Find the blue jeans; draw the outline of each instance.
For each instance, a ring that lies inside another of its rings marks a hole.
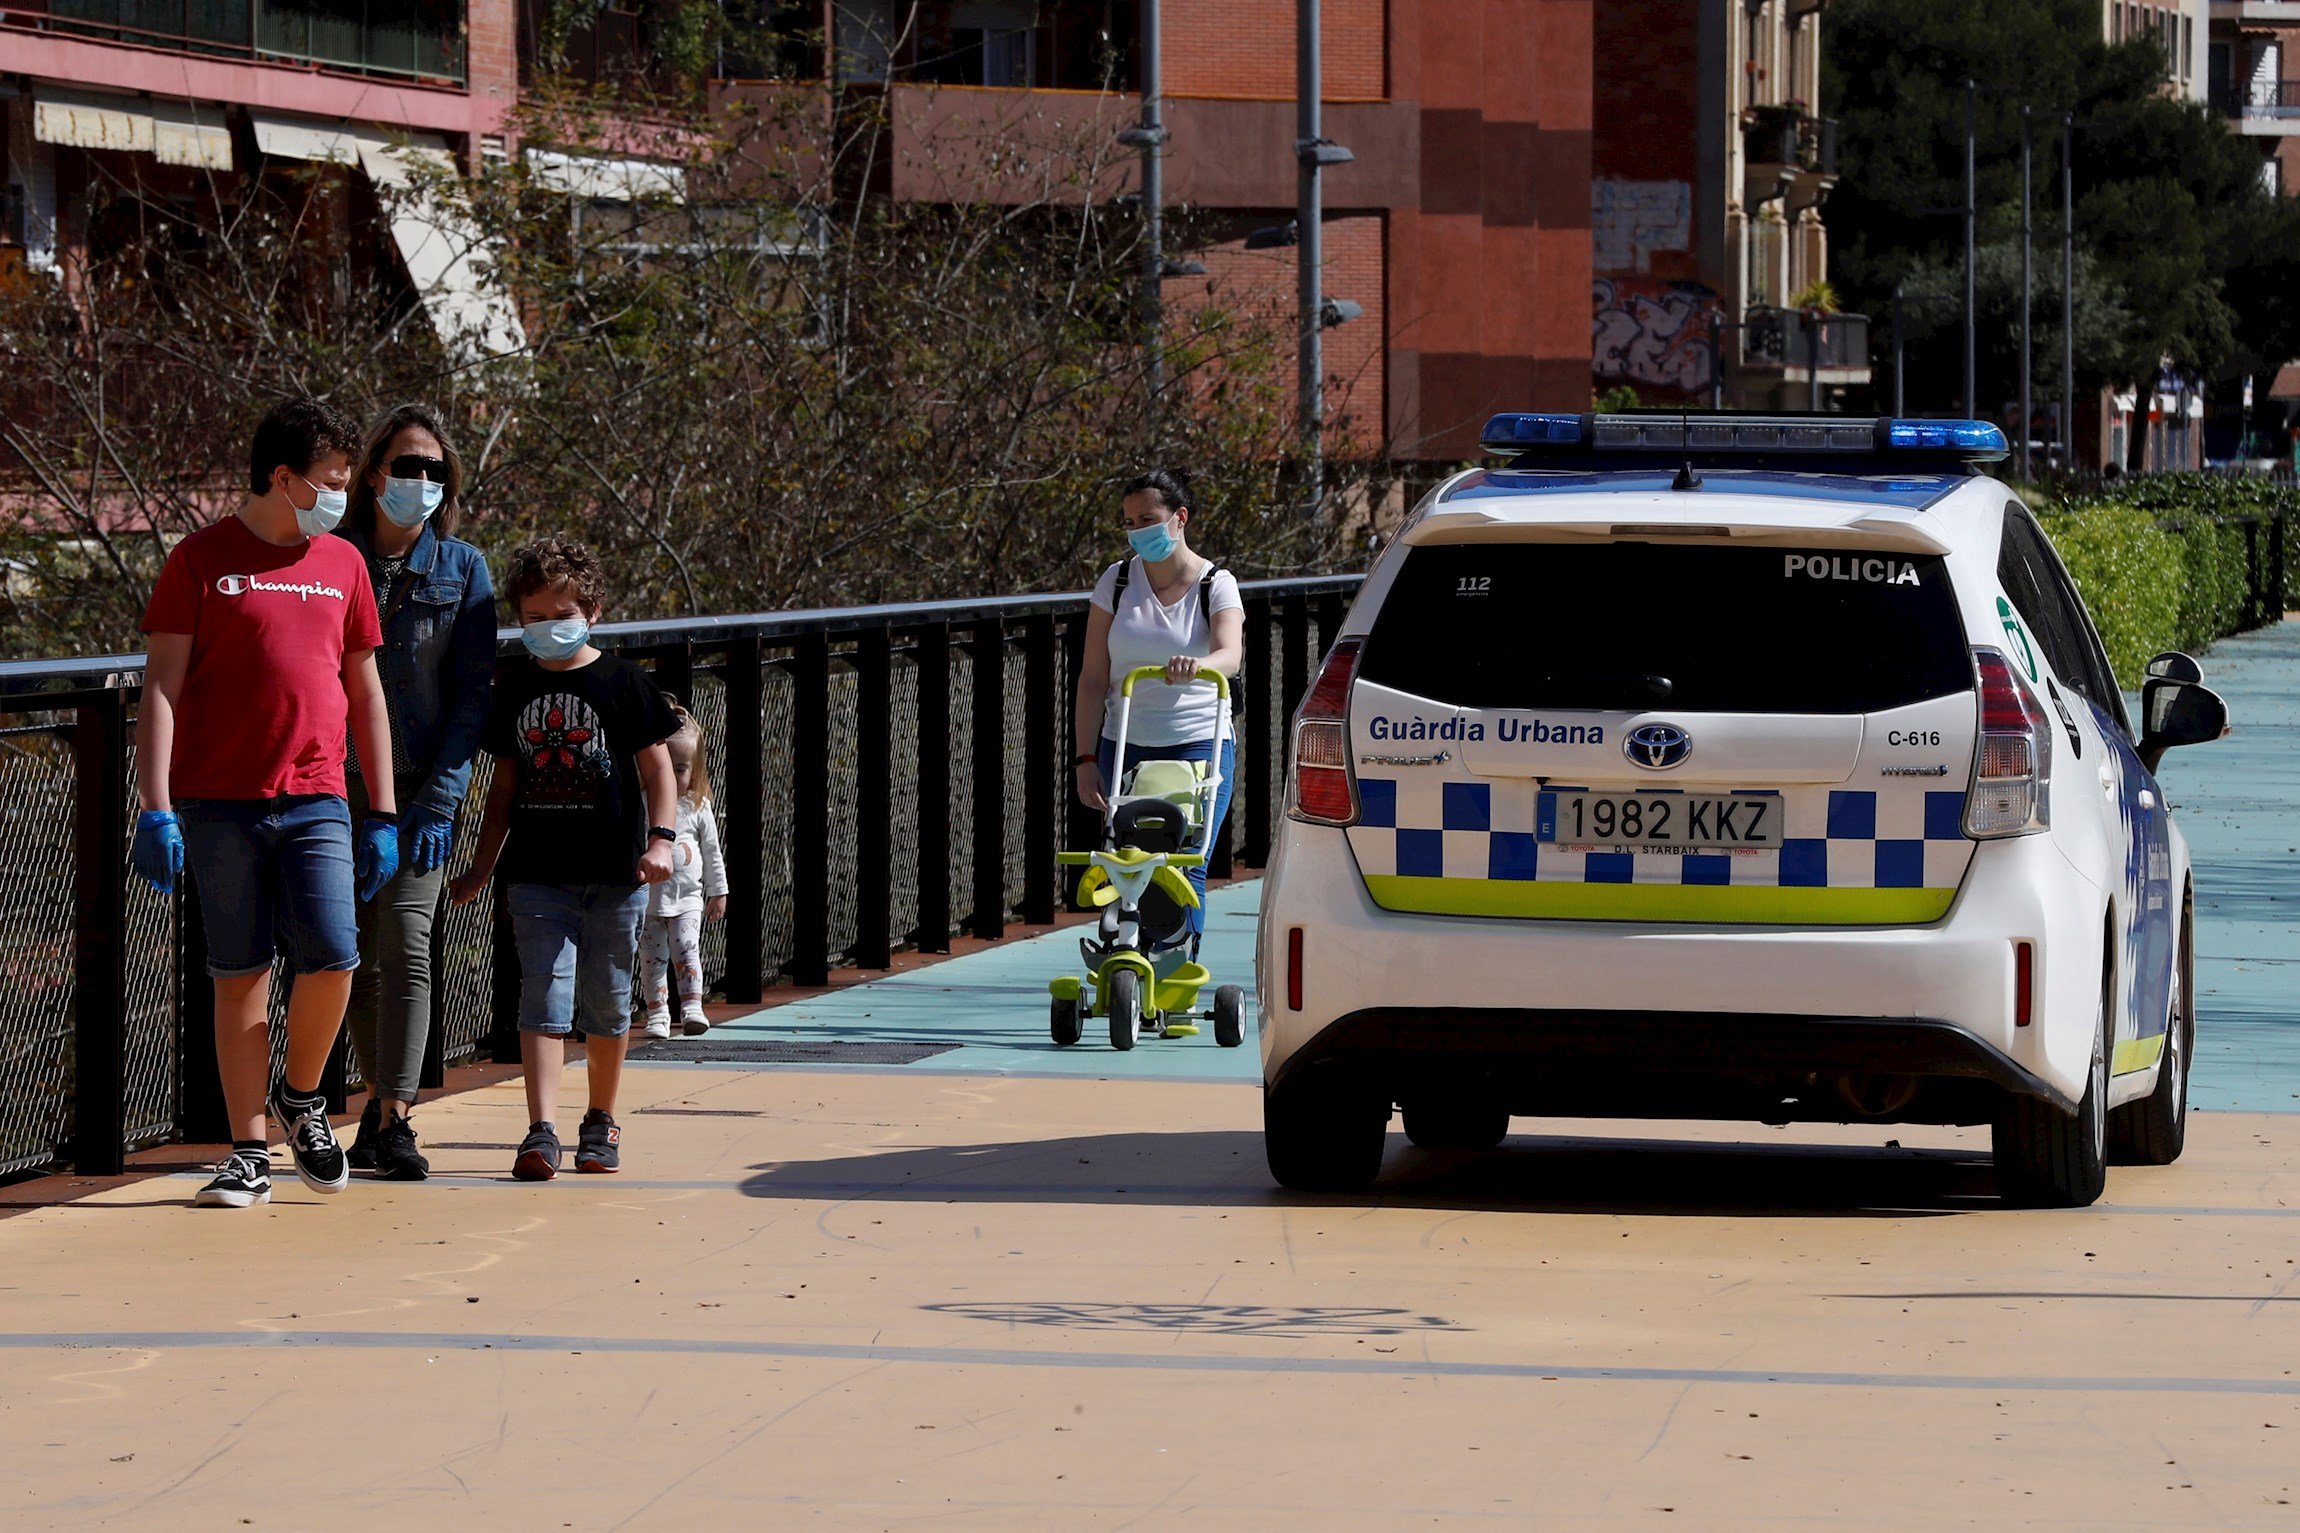
[[[282,946],[295,974],[350,970],[359,966],[350,811],[344,798],[321,794],[254,800],[188,799],[175,804],[206,933],[208,974],[215,978],[243,977],[269,970]]]
[[[1236,739],[1226,737],[1223,742],[1219,784],[1204,841],[1209,856],[1221,833],[1231,801],[1236,758]],[[1128,770],[1145,761],[1169,760],[1205,762],[1212,759],[1213,741],[1207,740],[1173,745],[1150,745],[1129,743],[1123,770]],[[1203,865],[1183,870],[1199,896],[1201,904],[1186,911],[1189,932],[1194,938],[1203,933],[1206,869]],[[1115,769],[1116,741],[1105,735],[1098,744],[1099,765],[1106,792],[1115,797],[1121,773]]]
[[[522,975],[519,1030],[564,1038],[577,1029],[590,1038],[624,1036],[630,1027],[638,930],[647,906],[647,886],[616,884],[567,885],[512,882],[506,893]]]

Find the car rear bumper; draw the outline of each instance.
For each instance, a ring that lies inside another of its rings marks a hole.
[[[1665,1096],[1670,1114],[1752,1118],[1750,1090],[1791,1092],[1803,1078],[1808,1108],[1822,1077],[1894,1074],[1961,1084],[1935,1097],[1934,1112],[1972,1112],[1975,1100],[2015,1091],[2067,1104],[2081,1093],[2099,1010],[2104,897],[2043,835],[1980,844],[1949,913],[1928,925],[1860,927],[1732,926],[1405,914],[1381,909],[1368,894],[1342,832],[1287,821],[1265,883],[1258,961],[1266,1081],[1334,1059],[1467,1078],[1483,1055],[1510,1062],[1529,1100],[1565,1094],[1531,1089],[1539,1076],[1574,1081],[1582,1102],[1556,1111],[1643,1113],[1633,1102]],[[2034,962],[2030,1023],[2017,1017],[2016,943],[2031,943]],[[1289,945],[1299,929],[1303,956],[1299,1005],[1289,982]],[[1717,1082],[1720,1104],[1704,1110],[1689,1082]]]
[[[1786,1122],[1861,1119],[1966,1123],[1989,1121],[2008,1094],[2041,1097],[2073,1111],[2065,1094],[1957,1023],[1929,1018],[1487,1008],[1391,1008],[1352,1012],[1330,1023],[1271,1076],[1273,1088],[1301,1074],[1342,1075],[1396,1103],[1488,1098],[1521,1115],[1701,1118]]]

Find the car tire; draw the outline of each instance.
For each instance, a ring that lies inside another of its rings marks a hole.
[[[1235,1048],[1243,1043],[1244,995],[1241,986],[1221,986],[1215,992],[1212,1010],[1215,1040],[1222,1048]]]
[[[2073,1114],[2042,1098],[2018,1096],[1993,1126],[1992,1143],[1998,1192],[2006,1201],[2028,1207],[2084,1207],[2096,1202],[2104,1190],[2107,1155],[2107,1026],[2112,985],[2107,985],[2097,1012],[2085,1093]]]
[[[1313,1076],[1288,1081],[1275,1088],[1264,1088],[1265,1154],[1272,1177],[1284,1188],[1304,1192],[1356,1192],[1371,1186],[1380,1173],[1389,1105],[1379,1097],[1343,1080],[1320,1080]]]
[[[1121,1051],[1133,1050],[1138,1036],[1142,1013],[1140,975],[1130,968],[1123,968],[1109,976],[1107,984],[1107,1012],[1111,1045]]]
[[[2194,1049],[2192,920],[2184,915],[2172,978],[2163,1055],[2155,1088],[2147,1097],[2111,1112],[2109,1124],[2112,1157],[2118,1164],[2169,1165],[2178,1160],[2184,1150],[2188,1087]]]
[[[1059,997],[1052,999],[1050,1014],[1050,1034],[1055,1045],[1066,1047],[1077,1044],[1082,1035],[1081,1002],[1077,997],[1064,998]]]
[[[1491,1150],[1507,1137],[1510,1115],[1500,1103],[1460,1101],[1441,1104],[1406,1104],[1401,1110],[1402,1127],[1410,1143],[1427,1150]]]

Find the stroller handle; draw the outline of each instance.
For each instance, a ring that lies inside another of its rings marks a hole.
[[[1137,681],[1163,679],[1167,668],[1161,664],[1132,668],[1121,679],[1121,696],[1130,697]],[[1230,694],[1229,679],[1218,671],[1201,671],[1193,680],[1198,683],[1208,683],[1214,686],[1219,696],[1226,700]]]

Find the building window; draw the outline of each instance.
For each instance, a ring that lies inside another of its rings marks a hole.
[[[2184,81],[2192,78],[2192,67],[2190,61],[2193,45],[2193,24],[2190,18],[2184,16],[2179,19],[2180,45],[2177,73]]]
[[[2281,195],[2282,187],[2281,159],[2274,156],[2264,159],[2261,169],[2261,182],[2264,189],[2272,195]]]

